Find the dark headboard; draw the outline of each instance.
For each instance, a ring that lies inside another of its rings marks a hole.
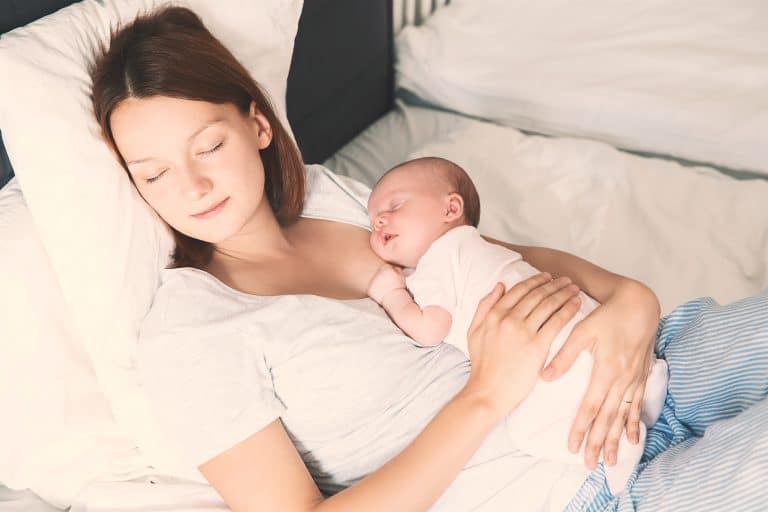
[[[392,17],[392,0],[305,0],[296,40],[287,89],[288,117],[306,163],[322,162],[371,123],[391,109],[394,91]],[[75,2],[71,0],[3,0],[0,12],[0,35]],[[14,175],[2,141],[2,126],[0,126],[0,188]]]
[[[392,108],[394,87],[392,12],[392,0],[306,0],[299,24],[287,89],[287,103],[288,117],[306,163],[321,163],[376,119]]]

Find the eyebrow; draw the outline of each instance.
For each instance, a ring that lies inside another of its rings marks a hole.
[[[193,139],[202,132],[208,128],[216,124],[224,121],[224,118],[216,118],[207,122],[188,137],[187,142]],[[152,157],[147,157],[126,162],[126,165],[132,165],[145,162],[156,158]]]

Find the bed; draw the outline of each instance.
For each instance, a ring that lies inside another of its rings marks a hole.
[[[744,1],[724,14],[732,3],[704,1],[695,15],[674,3],[649,2],[643,8],[619,1],[609,8],[590,1],[575,15],[565,2],[511,2],[306,0],[301,11],[285,92],[287,117],[306,163],[317,163],[369,185],[391,166],[415,156],[438,155],[462,164],[477,184],[483,204],[480,228],[485,234],[517,243],[557,247],[649,284],[659,296],[664,313],[688,299],[708,294],[725,303],[760,291],[768,287],[768,147],[761,142],[768,130],[768,39],[758,22],[768,13],[761,1]],[[0,432],[8,458],[0,469],[0,510],[48,511],[69,507],[74,511],[139,510],[226,510],[211,487],[144,467],[128,432],[140,427],[126,422],[134,406],[115,403],[124,366],[107,364],[130,354],[100,352],[92,345],[76,343],[78,322],[60,311],[62,303],[76,303],[67,280],[63,245],[45,218],[35,179],[18,166],[25,148],[0,110],[0,137],[7,139],[9,151],[0,143],[0,203],[1,255],[27,247],[35,256],[21,252],[3,261],[3,290],[25,289],[28,298],[2,293],[0,327],[29,331],[18,319],[22,307],[53,283],[63,289],[37,312],[50,320],[33,334],[46,343],[0,334],[4,362],[0,393],[2,408],[19,421]],[[74,1],[14,1],[0,16],[0,34],[26,25]],[[62,399],[70,408],[57,416],[40,410]],[[47,440],[37,454],[15,436]],[[81,375],[60,397],[55,382]],[[59,326],[74,335],[52,349]],[[73,451],[79,433],[97,441]],[[24,191],[32,216],[18,207]],[[43,361],[37,351],[53,354]]]

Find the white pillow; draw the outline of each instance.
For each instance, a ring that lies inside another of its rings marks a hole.
[[[149,307],[159,281],[159,270],[167,265],[173,240],[165,227],[135,191],[124,172],[101,139],[89,102],[90,82],[86,67],[98,42],[107,42],[110,28],[164,2],[157,0],[85,0],[0,37],[0,124],[11,161],[70,310],[75,339],[81,340],[94,368],[99,383],[111,405],[118,424],[136,440],[149,462],[163,472],[165,458],[164,447],[157,441],[134,367],[134,355],[139,324]],[[217,1],[187,0],[173,3],[191,7],[269,92],[285,123],[285,90],[295,34],[302,5],[302,0]]]
[[[437,12],[422,26],[404,28],[397,38],[397,83],[432,104],[538,133],[594,138],[617,146],[768,174],[768,65],[768,31],[764,29],[768,11],[764,0],[700,0],[693,5],[689,0],[600,1],[457,0]]]
[[[513,128],[468,119],[413,152],[409,157],[440,156],[457,162],[472,176],[481,198],[480,231],[490,236],[515,243],[556,248],[575,254],[614,272],[637,279],[649,285],[659,296],[663,313],[692,298],[709,295],[724,304],[759,292],[768,287],[768,180],[736,180],[707,167],[684,167],[672,161],[636,156],[591,140],[524,135]]]
[[[112,416],[108,402],[100,391],[89,360],[74,335],[67,306],[18,184],[14,178],[0,192],[0,351],[0,410],[3,416],[0,426],[0,482],[9,487],[19,489],[30,488],[47,501],[61,508],[69,506],[78,490],[96,478],[126,479],[148,471],[131,438],[122,433]]]

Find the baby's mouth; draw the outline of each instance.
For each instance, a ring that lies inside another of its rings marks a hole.
[[[382,237],[383,239],[384,245],[385,245],[390,241],[396,237],[398,236],[393,234],[387,233],[383,233]]]

